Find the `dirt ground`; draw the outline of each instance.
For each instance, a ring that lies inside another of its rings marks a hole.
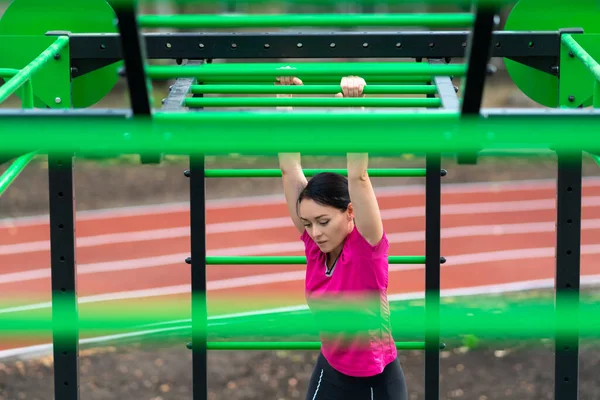
[[[191,399],[191,352],[185,348],[185,338],[179,338],[170,344],[159,347],[132,342],[125,344],[109,343],[100,347],[83,346],[80,356],[81,398],[87,400],[123,399],[156,400],[176,400]],[[531,348],[517,346],[490,345],[472,349],[454,346],[441,354],[441,399],[495,400],[502,399],[537,400],[552,399],[554,382],[553,351],[550,342]],[[77,209],[82,210],[189,200],[189,181],[182,175],[188,164],[183,159],[170,159],[159,166],[140,166],[135,159],[124,159],[97,162],[77,161],[75,182]],[[218,352],[209,352],[209,399],[303,399],[316,355],[314,351],[288,351]],[[443,182],[499,181],[517,179],[555,178],[556,165],[552,157],[531,158],[485,158],[476,166],[459,166],[451,159],[445,159],[442,166],[449,171]],[[53,368],[51,355],[26,359],[0,360],[0,400],[53,400]],[[29,166],[3,196],[0,205],[0,218],[48,213],[47,168],[42,158]],[[267,179],[212,179],[207,181],[207,196],[210,200],[227,197],[281,193],[280,181]],[[582,348],[580,399],[600,399],[600,382],[596,377],[600,362],[600,350],[595,346]],[[419,351],[402,351],[400,358],[408,383],[411,400],[424,399],[424,354]],[[483,106],[519,106],[531,105],[500,79],[491,81]],[[277,168],[276,160],[232,156],[228,160],[214,158],[206,160],[208,168],[247,166]],[[423,159],[379,159],[371,161],[371,166],[423,166]],[[343,167],[344,160],[316,159],[305,159],[305,167]],[[376,186],[422,183],[422,179],[376,179]],[[600,168],[587,158],[584,169],[586,176],[599,175]]]

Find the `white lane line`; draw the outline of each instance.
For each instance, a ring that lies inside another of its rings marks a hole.
[[[555,188],[556,181],[552,179],[488,182],[459,183],[443,184],[442,189],[442,194],[497,193],[511,191],[531,191]],[[124,217],[161,214],[189,211],[189,202],[179,202],[153,205],[134,206],[84,211],[77,212],[77,221],[85,221]],[[243,196],[232,198],[207,201],[207,209],[240,208],[252,205],[265,206],[284,203],[283,193],[278,195],[252,196]],[[377,196],[386,197],[420,195],[425,193],[423,185],[403,185],[376,188]],[[49,220],[49,215],[45,214],[33,216],[0,219],[0,228],[33,226],[47,224]],[[584,177],[583,182],[584,187],[600,187],[600,177]]]
[[[506,202],[466,203],[441,206],[442,216],[453,215],[467,215],[520,212],[542,210],[554,210],[556,206],[556,199],[546,199],[542,200],[530,200]],[[189,226],[181,227],[89,236],[77,238],[77,248],[83,248],[114,244],[131,243],[189,237]],[[290,217],[281,217],[253,220],[208,224],[206,228],[208,234],[244,232],[270,229],[291,227]],[[7,245],[0,245],[0,255],[21,254],[39,251],[49,251],[51,243],[47,240],[29,242]],[[384,209],[381,212],[383,220],[394,220],[406,218],[424,217],[425,213],[424,205],[404,208]],[[582,199],[582,208],[600,207],[600,196],[589,196]]]
[[[536,222],[538,223],[504,224],[465,226],[441,229],[441,238],[443,239],[520,234],[529,233],[542,233],[555,232],[555,222]],[[78,265],[77,269],[78,275],[84,275],[98,273],[113,272],[181,264],[190,253],[179,253],[168,255]],[[299,241],[272,243],[261,245],[252,245],[210,250],[206,253],[210,256],[242,256],[278,254],[304,251],[304,244]],[[51,268],[42,268],[28,271],[0,274],[0,284],[16,283],[38,279],[50,278]],[[425,237],[425,231],[388,233],[388,241],[395,244],[424,241]],[[593,230],[600,229],[600,219],[582,220],[581,230]],[[248,277],[242,277],[238,279],[251,279]]]
[[[531,290],[548,289],[554,287],[554,279],[540,279],[513,283],[478,286],[466,288],[446,289],[440,291],[440,297],[455,297],[505,293]],[[179,325],[152,329],[147,329],[119,334],[80,339],[79,343],[81,345],[111,342],[134,337],[141,337],[153,334],[179,331],[191,329],[190,320],[186,319],[145,325],[144,327],[167,325]],[[273,315],[283,313],[309,310],[305,304],[296,306],[259,310],[243,313],[227,314],[208,317],[208,327],[224,324],[213,321],[269,314]],[[52,352],[53,347],[51,343],[42,344],[4,350],[0,351],[0,359],[7,359],[15,357],[38,357]],[[389,302],[424,299],[424,292],[413,292],[409,293],[389,294]],[[581,286],[590,286],[600,284],[600,275],[583,275],[581,279]]]
[[[544,248],[536,248],[475,253],[466,254],[447,257],[447,262],[441,266],[443,270],[454,266],[503,261],[548,258],[554,257],[555,251],[554,246]],[[211,281],[207,283],[207,290],[212,291],[287,282],[302,281],[305,277],[304,270],[256,275],[243,278],[234,278]],[[98,295],[79,297],[80,304],[129,299],[143,298],[190,293],[191,288],[190,284],[184,284],[157,288],[102,294]],[[0,314],[42,309],[51,307],[51,302],[39,303],[0,309]],[[390,273],[402,271],[424,269],[424,265],[389,265]],[[581,255],[591,255],[600,254],[600,244],[581,245]]]

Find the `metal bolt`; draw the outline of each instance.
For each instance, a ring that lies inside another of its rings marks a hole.
[[[55,103],[58,104],[60,104],[62,100],[61,99],[60,97],[56,97],[55,99]]]
[[[571,95],[571,96],[568,97],[569,102],[573,102],[575,101],[575,97]]]
[[[574,58],[574,53],[570,51],[569,53],[569,57]]]
[[[61,54],[55,54],[54,57],[55,60],[59,60],[61,56],[59,55]]]

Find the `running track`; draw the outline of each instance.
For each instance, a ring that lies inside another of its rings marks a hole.
[[[551,180],[514,183],[444,185],[442,197],[442,255],[448,259],[442,267],[441,286],[445,294],[470,294],[494,291],[507,291],[553,286],[555,233],[555,182]],[[184,261],[190,254],[188,204],[170,204],[160,206],[81,212],[77,216],[78,293],[82,312],[98,302],[119,301],[126,307],[135,307],[149,298],[180,302],[182,308],[189,308],[190,268]],[[282,196],[208,202],[207,208],[207,243],[209,255],[303,255],[302,244],[288,217]],[[49,237],[47,216],[0,220],[0,313],[25,312],[32,309],[50,309]],[[304,304],[302,266],[208,266],[209,301],[235,299],[236,312]],[[378,197],[387,234],[391,243],[390,255],[424,255],[424,186],[407,186],[378,190]],[[584,179],[582,238],[582,284],[600,283],[600,266],[596,255],[600,253],[600,179]],[[424,289],[424,265],[390,265],[389,293],[392,298],[421,297]],[[0,344],[0,351],[41,343],[23,340]]]

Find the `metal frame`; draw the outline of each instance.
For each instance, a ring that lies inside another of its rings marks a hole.
[[[478,10],[473,33],[461,31],[438,32],[326,32],[272,33],[165,33],[140,34],[134,8],[116,9],[120,34],[70,34],[70,55],[73,78],[124,59],[129,92],[132,106],[131,112],[108,110],[72,110],[71,118],[99,115],[127,118],[132,112],[134,118],[151,118],[150,95],[144,73],[144,59],[199,60],[257,58],[370,58],[374,57],[446,59],[468,56],[470,65],[461,113],[466,118],[487,113],[536,114],[531,110],[480,110],[489,57],[505,57],[557,76],[560,57],[560,32],[492,32],[495,10]],[[73,322],[68,333],[62,332],[61,338],[69,338],[54,343],[55,375],[55,397],[66,400],[79,399],[76,264],[74,225],[73,156],[49,155],[51,257],[53,304],[61,300],[60,312],[54,318]],[[190,178],[191,234],[192,257],[186,260],[192,268],[193,400],[206,400],[208,391],[206,341],[203,328],[206,324],[206,284],[205,177],[204,154],[190,154],[190,171],[184,173]],[[581,175],[581,153],[574,156],[559,154],[557,188],[557,206],[556,304],[559,315],[573,310],[562,293],[575,294],[578,301],[580,262]],[[439,399],[439,328],[436,324],[439,315],[440,265],[445,260],[440,256],[441,154],[427,154],[426,169],[426,297],[427,317],[425,377],[426,400]],[[556,343],[556,371],[555,396],[557,400],[575,399],[578,395],[578,340],[559,337]],[[168,98],[163,103],[163,110],[180,110],[193,79],[181,79],[175,83]],[[435,79],[444,109],[458,109],[459,103],[451,77],[439,77]],[[49,113],[0,110],[0,117],[23,116],[34,118]],[[142,162],[160,162],[160,155],[145,154]],[[577,325],[576,316],[571,314],[573,326]]]

